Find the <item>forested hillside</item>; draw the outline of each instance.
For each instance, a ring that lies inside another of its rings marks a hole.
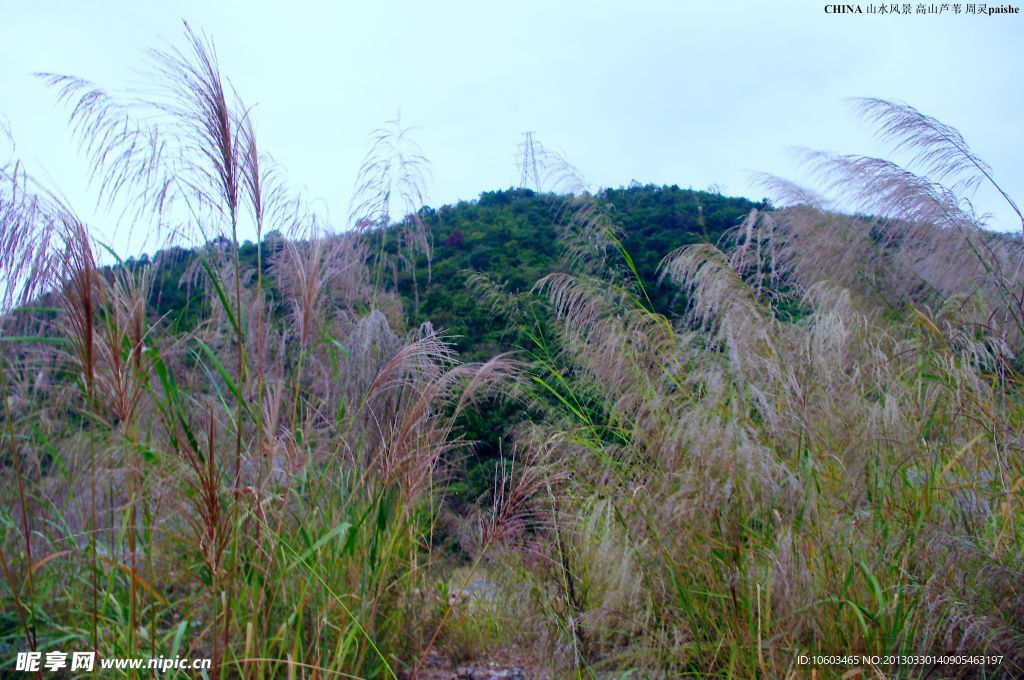
[[[562,242],[573,218],[567,197],[519,189],[483,192],[478,199],[436,208],[424,207],[419,214],[430,235],[430,252],[417,255],[414,275],[406,261],[385,276],[395,281],[411,325],[428,321],[451,338],[463,360],[476,360],[521,347],[524,339],[495,315],[491,304],[471,285],[472,274],[483,274],[509,294],[528,293],[543,276],[571,268],[572,244]],[[746,199],[681,188],[633,185],[627,188],[601,190],[595,197],[613,218],[612,227],[633,260],[657,310],[681,312],[676,286],[659,280],[658,265],[663,256],[676,248],[696,243],[716,243],[728,229],[735,228],[756,204]],[[162,317],[197,321],[199,299],[185,272],[196,265],[193,252],[177,247],[154,255],[156,266],[151,302]],[[247,269],[256,268],[256,247],[248,242],[240,246],[240,260]],[[128,267],[150,262],[150,256],[128,259]],[[269,252],[280,235],[270,234],[265,245]],[[377,236],[387,240],[387,229]]]
[[[429,321],[457,336],[460,349],[474,359],[508,348],[509,330],[494,322],[480,298],[468,285],[467,277],[474,272],[484,273],[510,293],[528,292],[545,275],[569,269],[571,254],[559,240],[571,215],[566,212],[565,198],[522,190],[484,192],[478,200],[423,212],[434,240],[429,284],[422,259],[416,277],[423,289],[417,310],[409,276],[404,277],[400,288],[412,318]],[[671,303],[670,288],[659,286],[657,268],[661,258],[673,249],[698,242],[716,243],[725,230],[736,227],[755,205],[748,200],[671,187],[647,186],[603,190],[596,195],[614,216],[623,246],[627,249],[659,309],[666,309]]]
[[[534,323],[546,327],[547,308],[541,315],[508,317],[494,295],[529,299],[532,304],[544,306],[543,297],[532,292],[536,284],[547,275],[577,268],[573,258],[573,197],[538,193],[525,188],[483,192],[478,199],[435,208],[424,207],[417,216],[430,234],[431,251],[418,255],[414,273],[406,260],[395,264],[384,277],[395,285],[409,328],[428,322],[458,351],[461,361],[484,361],[502,352],[512,352],[524,361],[537,349]],[[654,309],[669,315],[685,313],[685,302],[673,282],[659,280],[659,260],[674,249],[697,243],[716,244],[726,231],[736,228],[757,204],[746,199],[687,189],[634,184],[628,188],[602,190],[593,197],[614,235],[634,263]],[[461,436],[474,444],[461,454],[448,489],[449,498],[472,504],[494,484],[494,464],[511,429],[530,416],[519,402],[495,401],[487,409],[465,413],[460,424]],[[156,254],[150,303],[160,317],[184,332],[204,320],[209,312],[208,299],[192,284],[188,273],[200,266],[195,251],[177,248]],[[241,266],[250,272],[256,268],[256,246],[247,242],[239,248]],[[394,254],[396,227],[385,227],[374,235]],[[269,234],[263,250],[272,254],[281,235]],[[150,261],[148,256],[125,263],[130,270]],[[269,282],[274,275],[266,258],[264,266]],[[481,290],[480,278],[487,280],[490,290]]]

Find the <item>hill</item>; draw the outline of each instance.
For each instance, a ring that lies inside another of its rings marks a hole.
[[[567,245],[561,242],[572,216],[566,209],[566,197],[514,188],[484,192],[475,200],[421,210],[418,216],[428,230],[432,246],[430,259],[419,255],[414,273],[407,266],[397,271],[397,288],[411,326],[428,322],[449,334],[463,360],[479,360],[516,347],[516,335],[494,319],[489,305],[470,287],[468,279],[474,272],[483,273],[511,294],[528,293],[541,278],[553,272],[566,270],[570,264]],[[594,195],[611,217],[619,239],[632,258],[656,308],[667,311],[673,304],[673,287],[659,285],[656,268],[662,257],[677,247],[701,242],[716,243],[725,231],[737,225],[758,204],[746,199],[673,186],[633,185],[626,188],[605,189]],[[179,284],[195,259],[192,250],[177,248],[159,253],[152,260],[158,263],[150,302],[157,315],[193,324],[202,314],[187,287]],[[256,268],[256,247],[248,242],[239,249],[242,268]],[[145,256],[127,261],[129,267],[150,261]]]
[[[410,317],[419,323],[427,320],[459,337],[459,349],[469,358],[480,358],[508,348],[507,333],[490,320],[487,308],[467,286],[468,273],[483,271],[513,294],[528,291],[545,275],[567,269],[566,247],[558,242],[568,220],[561,197],[523,189],[483,192],[478,200],[424,211],[423,216],[434,242],[429,283],[425,287],[417,310],[409,276],[404,277],[400,286]],[[656,268],[662,257],[675,248],[701,241],[715,243],[725,230],[735,226],[757,205],[748,200],[669,186],[635,186],[602,190],[595,197],[610,210],[615,225],[621,230],[620,238],[633,259],[648,291],[658,291],[653,300],[660,308],[670,305],[670,293],[658,286]],[[421,258],[417,275],[419,281],[426,279],[425,263]]]
[[[867,99],[859,107],[899,149],[919,152],[908,170],[884,159],[821,154],[819,167],[832,198],[786,185],[787,209],[673,187],[635,187],[561,196],[499,190],[450,207],[394,210],[396,203],[422,204],[416,153],[401,148],[402,129],[380,131],[364,163],[355,232],[318,234],[307,203],[280,185],[256,141],[250,110],[226,93],[211,45],[187,28],[192,53],[157,53],[168,97],[122,105],[83,80],[53,76],[108,200],[164,224],[171,205],[189,205],[188,225],[204,232],[202,247],[173,249],[102,270],[91,231],[56,196],[35,193],[16,161],[0,169],[0,297],[34,303],[0,319],[0,497],[4,506],[0,638],[10,653],[0,672],[61,649],[91,649],[104,658],[201,659],[210,676],[266,678],[300,674],[424,678],[454,662],[520,657],[556,677],[788,677],[803,670],[836,678],[871,669],[901,676],[1019,677],[1024,651],[1024,387],[1018,358],[1024,354],[1024,241],[988,233],[967,199],[980,184],[1001,188],[956,131],[903,104]],[[263,244],[240,243],[238,235],[253,227]]]

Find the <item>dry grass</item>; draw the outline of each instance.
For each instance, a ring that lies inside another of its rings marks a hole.
[[[967,652],[1005,655],[995,674],[1013,676],[1022,667],[1021,580],[1022,415],[1015,357],[1020,345],[1020,239],[985,232],[959,195],[992,176],[951,130],[907,107],[869,100],[862,108],[936,177],[928,180],[880,159],[810,155],[841,202],[881,216],[874,220],[839,215],[813,193],[776,181],[798,204],[782,210],[754,211],[720,250],[706,244],[667,254],[661,270],[691,301],[689,317],[670,320],[651,310],[611,234],[594,199],[579,201],[578,228],[594,231],[590,240],[572,234],[569,246],[578,273],[550,275],[539,284],[554,309],[557,337],[538,336],[536,379],[549,414],[530,440],[550,442],[571,476],[555,499],[560,510],[542,560],[520,575],[536,594],[534,610],[563,671],[586,675],[623,667],[657,675],[705,674],[774,677],[796,674],[799,652]],[[976,668],[903,668],[895,674],[971,674]]]
[[[479,365],[458,365],[448,341],[428,326],[406,332],[394,299],[366,264],[377,235],[394,234],[430,254],[413,217],[404,230],[387,230],[393,171],[400,200],[423,203],[418,177],[419,157],[405,158],[377,134],[360,191],[377,196],[374,233],[331,236],[325,222],[281,189],[280,174],[259,151],[250,114],[224,82],[210,41],[186,27],[187,50],[154,52],[154,97],[114,96],[74,77],[45,76],[71,108],[71,125],[83,141],[102,200],[134,223],[149,220],[177,240],[193,234],[207,242],[188,277],[206,295],[208,314],[187,331],[160,322],[148,307],[152,269],[124,266],[112,271],[99,267],[88,229],[49,195],[27,193],[31,184],[16,162],[4,166],[3,239],[5,306],[32,299],[49,286],[62,304],[58,323],[31,330],[51,343],[39,346],[5,328],[3,442],[20,491],[12,499],[22,518],[4,532],[5,596],[18,613],[19,629],[3,631],[8,644],[43,649],[69,644],[96,649],[106,656],[176,655],[213,657],[216,676],[272,677],[299,669],[392,677],[418,659],[424,631],[410,628],[408,606],[432,564],[432,533],[452,451],[464,445],[454,424],[478,399],[513,384],[517,366],[504,356]],[[259,243],[255,270],[246,271],[238,252],[243,228],[254,228]],[[276,228],[295,237],[277,240],[264,263],[262,235]],[[46,364],[56,370],[42,384],[32,371]]]
[[[204,241],[189,277],[205,295],[208,313],[187,331],[164,324],[148,306],[153,269],[99,267],[88,228],[9,161],[0,171],[0,281],[5,309],[32,300],[58,300],[60,310],[5,317],[0,367],[6,488],[2,561],[7,618],[0,639],[11,648],[91,647],[108,656],[211,656],[219,677],[347,674],[384,678],[421,669],[434,646],[465,653],[467,645],[532,644],[560,676],[629,671],[642,676],[791,677],[800,652],[1002,654],[996,675],[1014,676],[1024,665],[1024,522],[1024,412],[1017,357],[1024,339],[1020,239],[988,232],[963,195],[995,179],[956,131],[904,105],[864,99],[858,111],[917,166],[908,170],[883,159],[808,153],[833,201],[777,179],[789,207],[753,212],[719,248],[702,244],[667,253],[660,271],[690,302],[688,315],[671,319],[655,310],[610,212],[570,165],[526,138],[523,182],[561,186],[568,271],[547,276],[534,289],[548,304],[507,296],[483,275],[472,280],[498,311],[520,322],[546,308],[552,317],[533,326],[528,367],[508,356],[461,366],[447,338],[428,324],[408,330],[394,290],[398,271],[430,253],[429,233],[417,213],[425,194],[426,161],[397,121],[374,134],[358,183],[350,233],[338,235],[284,187],[281,175],[258,146],[251,117],[220,73],[212,43],[186,26],[187,50],[154,52],[154,97],[115,96],[74,77],[46,76],[68,105],[103,202],[127,217]],[[483,507],[458,521],[442,520],[445,486],[462,447],[459,415],[497,394],[528,400],[531,418],[518,426]],[[479,577],[515,603],[519,630],[502,632],[510,617],[488,603],[460,604],[460,594]],[[469,564],[453,575],[434,548],[444,521],[454,523]],[[258,236],[256,267],[244,267],[239,240],[249,229]],[[979,669],[902,667],[896,675],[970,675]],[[855,208],[875,218],[851,218],[835,208]]]

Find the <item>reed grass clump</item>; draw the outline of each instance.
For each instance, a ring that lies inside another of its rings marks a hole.
[[[185,278],[193,309],[156,315],[152,286],[161,264],[103,265],[103,248],[73,211],[33,182],[15,160],[0,169],[0,374],[3,519],[0,645],[7,650],[93,649],[104,657],[210,657],[210,677],[418,677],[440,651],[460,660],[516,646],[553,676],[801,677],[800,654],[988,654],[1004,658],[996,667],[818,669],[827,673],[1014,677],[1024,668],[1024,447],[1020,352],[1024,343],[1020,236],[991,233],[964,197],[981,185],[992,186],[1020,216],[1017,205],[956,131],[906,105],[864,99],[857,109],[912,162],[807,152],[831,199],[772,177],[781,207],[761,206],[717,244],[702,243],[666,252],[658,273],[687,311],[677,315],[656,307],[603,195],[588,192],[573,168],[529,140],[522,175],[554,182],[566,266],[514,296],[484,272],[469,278],[474,291],[531,343],[515,356],[500,354],[478,364],[459,364],[451,340],[428,323],[409,327],[399,294],[402,273],[418,308],[417,260],[430,261],[431,233],[420,216],[428,173],[424,157],[397,121],[374,133],[359,178],[348,231],[336,233],[289,186],[258,143],[252,114],[222,76],[211,41],[186,26],[186,49],[154,52],[151,95],[110,93],[76,77],[45,75],[66,104],[103,202],[125,221],[195,246]],[[468,445],[459,426],[466,411],[499,398],[517,399],[520,422],[508,423],[492,485],[478,503],[455,513],[445,491]]]
[[[525,568],[539,622],[562,672],[590,676],[612,669],[661,676],[781,677],[802,674],[797,655],[838,651],[870,655],[966,652],[1003,655],[1003,665],[986,672],[1010,678],[1024,668],[1021,583],[1022,406],[1017,358],[1020,348],[1020,237],[987,232],[961,193],[994,179],[956,132],[906,106],[867,99],[857,106],[933,177],[928,178],[881,159],[808,154],[838,197],[834,204],[779,179],[769,181],[793,201],[787,208],[756,210],[721,243],[687,246],[665,255],[660,273],[688,302],[689,314],[672,319],[655,310],[596,193],[564,198],[571,214],[569,270],[542,279],[536,288],[552,308],[552,332],[536,326],[533,379],[547,415],[527,436],[554,451],[569,475],[551,494],[553,524],[543,539],[548,561]],[[977,667],[884,668],[897,676],[970,675]],[[841,206],[878,217],[851,217],[836,210]]]
[[[37,190],[16,162],[3,167],[4,308],[44,299],[56,313],[23,307],[6,315],[2,358],[5,466],[18,491],[4,496],[17,511],[4,517],[4,600],[16,615],[1,632],[7,649],[93,649],[103,656],[212,658],[211,677],[347,676],[394,677],[415,665],[428,638],[433,601],[414,609],[433,564],[432,543],[446,471],[462,443],[456,425],[462,412],[514,380],[515,365],[502,356],[480,365],[457,363],[449,341],[427,324],[410,330],[380,275],[387,263],[373,260],[374,237],[385,229],[387,195],[409,169],[373,166],[360,190],[374,211],[375,233],[333,233],[285,186],[282,175],[257,146],[253,119],[221,75],[212,43],[186,25],[187,50],[154,52],[153,98],[112,94],[74,77],[44,75],[67,104],[103,199],[134,224],[149,223],[178,242],[193,235],[200,241],[186,277],[203,312],[189,325],[153,314],[151,265],[102,266],[90,230],[54,197]],[[241,256],[243,232],[256,234],[255,266]],[[32,318],[30,330],[14,321]]]

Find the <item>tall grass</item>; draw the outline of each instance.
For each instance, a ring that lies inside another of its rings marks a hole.
[[[560,672],[589,677],[610,669],[658,676],[701,675],[779,677],[806,673],[795,661],[800,654],[986,653],[1005,656],[998,668],[901,666],[871,670],[902,676],[985,674],[1014,677],[1023,668],[1021,498],[1024,463],[1020,382],[1020,238],[987,232],[960,193],[992,180],[991,172],[952,130],[906,106],[871,100],[860,106],[898,146],[916,151],[931,179],[881,159],[808,154],[840,197],[835,205],[879,216],[875,220],[841,215],[811,192],[774,179],[797,203],[781,210],[755,211],[721,246],[694,245],[666,254],[660,271],[689,303],[689,316],[669,319],[654,309],[598,193],[568,197],[570,271],[547,276],[536,286],[553,309],[554,335],[537,326],[533,352],[537,404],[547,404],[546,417],[520,435],[524,446],[542,447],[570,473],[552,493],[554,527],[541,534],[547,561],[521,560],[518,577],[534,595],[533,613]],[[497,307],[518,310],[521,299]],[[818,668],[841,676],[848,668]]]
[[[1024,664],[1023,406],[1019,375],[1024,329],[1020,238],[989,233],[964,196],[986,183],[1018,207],[956,131],[906,106],[867,99],[859,111],[918,166],[907,169],[884,159],[807,153],[835,200],[772,178],[785,208],[757,210],[718,246],[706,243],[667,253],[659,273],[689,306],[677,319],[658,311],[601,195],[587,193],[571,167],[537,146],[524,155],[523,176],[560,182],[567,269],[542,278],[531,295],[509,299],[483,274],[472,279],[476,292],[529,331],[524,356],[461,366],[447,339],[428,324],[408,329],[396,292],[398,272],[429,256],[429,232],[416,213],[425,193],[425,160],[398,122],[374,134],[359,177],[351,231],[335,235],[288,186],[259,146],[251,113],[222,77],[211,41],[186,27],[186,49],[155,52],[152,97],[112,94],[76,77],[45,75],[68,106],[103,202],[126,220],[177,240],[196,239],[195,262],[187,277],[204,298],[200,321],[186,329],[156,317],[151,305],[152,268],[131,263],[105,268],[89,228],[9,161],[0,172],[0,282],[5,310],[0,360],[4,497],[2,644],[9,649],[95,648],[102,656],[210,656],[215,677],[393,677],[422,674],[435,649],[465,654],[475,645],[528,644],[554,675],[783,677],[805,673],[795,660],[803,653],[1003,655],[1000,667],[859,669],[902,676],[1019,674]],[[443,507],[445,485],[461,450],[460,414],[498,393],[529,400],[481,507],[454,521]],[[435,548],[445,532],[460,543],[462,566],[454,574]],[[465,594],[478,578],[509,605]],[[242,256],[244,234],[257,236],[255,263]]]
[[[20,493],[11,498],[21,520],[5,514],[4,557],[5,599],[19,618],[1,634],[10,648],[94,648],[103,656],[211,656],[214,677],[344,676],[393,677],[416,663],[428,626],[411,608],[427,576],[445,467],[461,443],[455,425],[463,410],[507,383],[515,367],[501,356],[483,365],[458,365],[448,341],[429,326],[406,330],[393,295],[379,285],[383,261],[368,269],[370,238],[358,233],[331,235],[298,198],[290,197],[277,171],[259,151],[250,113],[222,78],[212,43],[186,26],[186,51],[155,52],[154,98],[114,95],[75,77],[44,75],[68,105],[103,199],[135,225],[147,221],[177,241],[194,235],[209,245],[198,249],[192,279],[203,283],[209,314],[184,331],[155,317],[149,305],[152,270],[145,266],[100,267],[88,229],[52,197],[23,194],[29,182],[17,165],[4,166],[3,248],[22,265],[4,268],[6,305],[32,300],[43,290],[61,305],[58,316],[25,310],[42,327],[19,336],[11,326],[4,340],[4,448]],[[386,213],[392,168],[382,167],[360,188],[365,196],[377,188]],[[240,253],[243,230],[252,228],[258,240],[255,269],[247,271]],[[273,229],[292,235],[264,256],[263,234]]]

